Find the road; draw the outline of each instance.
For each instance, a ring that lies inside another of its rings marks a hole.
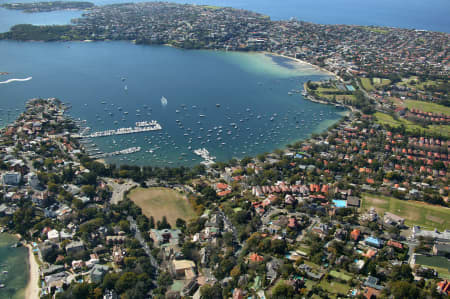
[[[125,192],[138,185],[137,183],[131,180],[127,180],[122,184],[115,182],[115,180],[108,178],[103,178],[111,188],[112,190],[111,204],[117,204],[122,200],[125,193]]]
[[[155,274],[158,275],[158,264],[155,258],[152,256],[151,251],[144,239],[138,227],[136,222],[132,216],[128,216],[127,219],[130,223],[130,229],[135,233],[135,237],[140,243],[143,249],[149,257],[152,265],[155,269]]]

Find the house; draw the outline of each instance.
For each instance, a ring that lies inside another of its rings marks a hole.
[[[101,265],[95,264],[90,273],[90,278],[91,282],[96,283],[97,283],[101,282],[105,274],[108,272],[109,268],[109,267],[105,265]]]
[[[378,284],[379,280],[378,278],[374,277],[369,275],[365,282],[364,281],[364,286],[372,288],[380,291],[384,289],[384,287]]]
[[[341,241],[345,241],[348,233],[347,232],[346,230],[342,229],[337,229],[334,235],[335,239]]]
[[[290,219],[289,217],[288,227],[292,229],[293,229],[297,228],[298,224],[297,219],[295,217],[291,217]]]
[[[266,264],[266,268],[267,272],[266,273],[266,278],[270,281],[270,285],[271,284],[276,280],[278,275],[278,271],[281,266],[281,261],[277,259],[274,259],[272,260]]]
[[[366,245],[371,246],[378,248],[380,248],[382,244],[382,241],[374,237],[367,237],[364,241]]]
[[[365,261],[363,260],[355,260],[355,262],[354,266],[356,269],[358,271],[362,270],[365,264]]]
[[[364,290],[363,296],[367,299],[375,299],[379,297],[381,293],[380,291],[370,287],[366,287]]]
[[[17,185],[20,183],[21,179],[21,174],[17,172],[7,172],[9,173],[4,173],[2,177],[3,183],[3,184],[8,185]]]
[[[244,294],[243,290],[239,288],[235,288],[233,291],[233,297],[231,298],[236,299],[242,299],[244,298]]]
[[[124,257],[126,253],[120,246],[116,245],[114,245],[112,253],[113,262],[117,264],[121,264],[123,261]]]
[[[52,242],[56,243],[59,242],[60,236],[59,232],[57,230],[53,229],[54,230],[50,230],[47,234],[47,239]]]
[[[360,206],[360,201],[362,201],[358,198],[353,196],[351,196],[347,198],[347,207],[359,208]]]
[[[383,219],[383,223],[386,225],[391,226],[403,226],[405,221],[404,218],[401,217],[396,215],[389,212],[385,212]]]
[[[65,248],[68,255],[73,254],[75,254],[84,250],[84,243],[81,241],[74,241],[70,243],[65,247]]]
[[[442,281],[437,284],[437,289],[439,293],[446,295],[450,295],[450,281],[446,280]]]
[[[46,285],[46,288],[45,288],[48,293],[54,288],[58,289],[62,289],[62,287],[66,284],[66,280],[68,277],[69,276],[68,273],[64,272],[60,272],[52,275],[46,276],[45,277],[44,281]]]
[[[323,239],[324,238],[328,235],[329,229],[328,225],[320,223],[312,228],[312,232],[316,233],[319,237]]]
[[[85,264],[83,260],[73,260],[72,263],[72,269],[74,270],[81,269]]]
[[[442,242],[449,243],[450,241],[450,230],[446,230],[442,232],[440,232],[436,230],[431,231],[427,230],[423,230],[418,226],[414,226],[412,230],[412,235],[411,233],[412,238],[420,238],[418,237],[430,238],[438,242]]]
[[[60,265],[50,265],[49,267],[40,271],[41,276],[45,277],[53,274],[58,273],[64,270],[64,266]]]
[[[151,229],[150,232],[150,236],[154,241],[156,246],[160,246],[167,243],[176,245],[179,243],[179,239],[181,234],[181,231],[177,229],[162,229],[164,230]]]
[[[199,285],[196,278],[192,278],[183,288],[181,293],[183,297],[184,296],[188,296],[193,295],[196,290],[197,290]]]
[[[195,262],[194,262],[190,260],[173,260],[171,264],[171,271],[173,275],[177,279],[184,279],[188,280],[192,279],[196,277],[195,270]]]
[[[403,244],[402,244],[399,242],[391,240],[390,239],[387,243],[387,247],[388,246],[394,247],[399,249],[403,249]]]
[[[249,255],[249,261],[254,262],[261,262],[265,259],[264,258],[256,253],[253,253]]]

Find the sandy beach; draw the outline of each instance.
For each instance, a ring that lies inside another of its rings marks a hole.
[[[337,75],[330,71],[324,68],[318,66],[306,61],[296,58],[280,54],[266,51],[261,51],[263,52],[255,52],[258,53],[263,53],[269,55],[277,56],[289,59],[298,62],[296,63],[304,64],[308,65],[322,72],[334,77],[337,77]]]
[[[29,264],[29,279],[25,292],[25,298],[28,299],[32,299],[39,298],[39,292],[40,290],[38,286],[39,274],[39,267],[35,259],[35,257],[32,250],[32,246],[29,244],[25,246],[28,248]]]

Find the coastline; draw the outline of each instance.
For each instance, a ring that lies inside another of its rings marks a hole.
[[[28,254],[29,274],[29,278],[25,291],[25,298],[28,299],[32,299],[39,298],[39,296],[40,288],[38,287],[39,275],[39,267],[36,261],[34,254],[32,250],[33,249],[31,245],[27,244],[26,246],[28,250]]]
[[[265,51],[255,51],[255,53],[262,53],[268,55],[276,56],[292,60],[297,62],[301,64],[305,64],[310,66],[326,74],[340,79],[337,75],[330,71],[326,69],[313,64],[304,60],[276,53]]]

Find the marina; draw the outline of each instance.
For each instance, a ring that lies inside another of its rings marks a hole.
[[[92,133],[84,135],[81,134],[75,137],[84,138],[86,137],[89,138],[104,137],[109,136],[129,134],[146,132],[153,131],[161,130],[162,128],[160,124],[153,120],[154,121],[146,122],[140,122],[136,123],[137,126],[133,128],[132,127],[113,129],[101,131],[99,131]]]
[[[110,157],[118,155],[123,155],[135,153],[141,151],[141,147],[131,147],[129,148],[117,151],[106,153],[99,153],[91,156],[91,158],[97,159],[102,158]]]
[[[263,54],[207,51],[189,51],[159,46],[142,46],[119,42],[91,43],[30,43],[28,52],[15,43],[0,41],[0,48],[5,57],[27,57],[32,53],[31,58],[49,67],[48,71],[18,62],[5,61],[5,69],[21,66],[17,71],[23,74],[33,74],[33,80],[15,84],[6,84],[1,87],[6,99],[2,105],[0,116],[3,125],[15,119],[22,110],[21,104],[27,99],[52,90],[52,95],[71,105],[71,109],[67,112],[76,122],[80,129],[77,136],[90,157],[104,158],[107,163],[136,165],[169,166],[193,166],[205,160],[192,151],[204,147],[217,158],[213,161],[222,161],[269,152],[321,132],[341,118],[346,109],[315,103],[304,99],[300,91],[307,80],[320,80],[328,77],[315,69],[284,59]],[[126,149],[138,147],[142,150],[124,153],[116,153]],[[77,54],[70,60],[66,60],[68,52]],[[215,71],[210,65],[220,66],[221,72]],[[110,65],[111,59],[122,63]],[[50,73],[51,80],[43,80]],[[130,71],[129,65],[138,65]],[[87,62],[80,57],[89,57]],[[292,63],[292,68],[283,67]]]
[[[210,166],[215,163],[215,161],[216,157],[210,155],[209,151],[205,148],[202,148],[194,150],[194,153],[202,158],[204,160],[200,163],[203,164],[206,166]]]

